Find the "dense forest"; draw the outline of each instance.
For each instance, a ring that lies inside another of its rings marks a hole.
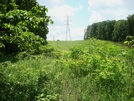
[[[97,22],[87,26],[87,29],[84,35],[84,38],[85,40],[90,38],[92,37],[103,40],[108,40],[116,42],[124,42],[126,40],[130,40],[134,39],[133,37],[134,35],[134,14],[130,15],[129,15],[126,20],[123,19],[119,20],[115,21],[117,20],[108,20],[100,22]]]
[[[38,50],[39,46],[44,45],[48,42],[46,40],[46,36],[48,33],[48,24],[51,23],[49,24],[53,23],[50,17],[50,16],[47,15],[48,9],[44,6],[39,5],[36,1],[37,0],[29,0],[31,1],[25,0],[1,0],[0,3],[0,52],[3,53],[9,53],[18,52],[26,50],[30,50],[34,49]]]

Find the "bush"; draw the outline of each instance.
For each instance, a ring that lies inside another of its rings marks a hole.
[[[134,48],[134,36],[127,36],[124,42],[124,44],[125,44],[132,48],[133,46]]]

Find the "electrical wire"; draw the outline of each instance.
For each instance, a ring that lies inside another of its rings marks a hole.
[[[110,8],[116,4],[117,3],[119,3],[119,1],[115,1],[114,3],[113,1],[109,3],[109,5],[102,7],[100,8],[102,9],[98,8],[99,9],[92,8],[93,11],[101,14],[101,12],[102,12],[106,9]],[[124,8],[131,9],[131,11],[130,9],[128,13],[128,11],[124,13],[119,15],[120,16],[129,15],[133,13],[134,13],[134,10],[130,8],[132,7],[133,9],[133,3],[132,3],[128,5],[123,5],[126,7]],[[98,2],[95,2],[91,5],[94,7]],[[118,8],[115,12],[115,13],[119,13],[116,11],[119,11],[117,10],[121,8]],[[97,1],[101,2],[98,0],[97,0]]]

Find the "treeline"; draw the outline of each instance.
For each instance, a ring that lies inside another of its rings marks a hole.
[[[40,47],[38,46],[44,45],[47,43],[46,39],[47,39],[46,35],[48,34],[48,25],[49,23],[53,23],[50,17],[50,16],[47,15],[48,9],[44,6],[39,5],[36,1],[37,0],[0,0],[0,53],[7,52],[11,53],[12,52],[18,52],[26,50],[38,49]]]
[[[85,40],[90,38],[92,37],[103,40],[108,40],[116,42],[123,42],[126,38],[128,36],[134,36],[134,13],[133,15],[129,15],[126,20],[121,20],[115,21],[117,20],[109,20],[100,22],[94,23],[91,25],[87,26],[87,29],[84,35],[84,38]]]

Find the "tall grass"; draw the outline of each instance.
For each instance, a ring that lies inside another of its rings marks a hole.
[[[134,49],[128,49],[122,45],[106,41],[102,41],[94,39],[87,41],[80,41],[66,42],[58,41],[58,48],[54,52],[50,52],[49,55],[44,54],[36,55],[26,55],[29,57],[20,58],[22,59],[15,62],[11,61],[0,62],[0,80],[1,81],[0,86],[0,97],[1,101],[134,101],[134,74],[133,70],[134,60],[133,62],[134,56],[133,57]],[[57,43],[50,42],[51,45],[57,47]],[[23,55],[20,54],[16,57],[22,57]]]
[[[19,100],[24,101],[30,101],[34,100],[37,95],[42,92],[45,86],[45,85],[43,81],[47,80],[47,76],[45,75],[49,74],[49,70],[51,66],[52,63],[53,65],[53,61],[52,58],[47,58],[44,56],[41,55],[34,58],[21,60],[20,60],[16,63],[11,63],[9,60],[6,66],[5,67],[5,63],[2,63],[1,66],[1,72],[2,78],[3,83],[1,83],[1,90],[0,95],[1,93],[1,97],[0,99],[3,101],[12,101],[10,100],[17,101]],[[41,86],[43,87],[40,87]]]

